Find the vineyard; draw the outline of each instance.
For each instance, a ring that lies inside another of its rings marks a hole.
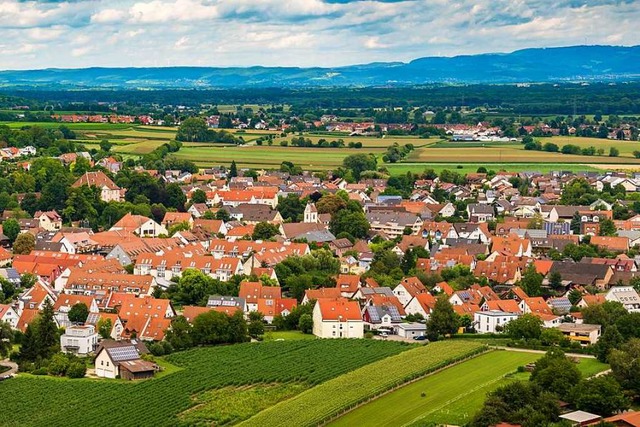
[[[12,409],[0,411],[0,426],[60,426],[117,425],[121,427],[146,425],[161,426],[192,425],[186,420],[182,421],[177,416],[200,402],[197,395],[212,389],[257,384],[293,383],[311,385],[318,384],[414,347],[406,344],[368,340],[300,340],[296,341],[273,342],[193,349],[168,356],[166,360],[184,369],[161,378],[134,383],[115,380],[71,380],[23,375],[11,380],[0,383],[0,400],[2,407]]]
[[[263,411],[240,425],[246,426],[273,427],[288,426],[312,426],[322,424],[344,412],[395,387],[468,357],[486,350],[484,345],[466,341],[445,341],[422,346],[392,357],[365,366],[326,382],[306,391],[291,399],[284,401]]]

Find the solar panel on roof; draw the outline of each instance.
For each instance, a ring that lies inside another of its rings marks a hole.
[[[139,357],[138,353],[135,347],[131,346],[127,346],[125,347],[119,347],[107,349],[108,352],[114,362],[118,362],[127,360],[131,360],[138,359]]]
[[[379,315],[375,307],[369,307],[367,308],[368,314],[369,312],[370,320],[373,322],[378,322],[381,320]]]

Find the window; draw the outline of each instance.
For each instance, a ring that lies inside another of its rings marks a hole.
[[[109,366],[109,362],[107,360],[106,364],[107,368]]]
[[[101,366],[104,366],[104,361],[101,361]]]

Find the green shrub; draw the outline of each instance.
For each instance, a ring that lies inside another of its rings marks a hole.
[[[87,369],[85,364],[81,362],[77,361],[69,364],[66,374],[68,378],[82,378],[86,375],[86,371]]]

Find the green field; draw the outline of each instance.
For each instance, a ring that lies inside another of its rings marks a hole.
[[[235,345],[192,349],[167,356],[167,361],[179,369],[160,378],[136,382],[101,379],[69,379],[23,375],[0,383],[0,401],[3,407],[11,410],[0,410],[0,425],[4,427],[31,426],[87,426],[94,425],[132,427],[147,425],[158,426],[192,425],[185,420],[192,416],[210,425],[216,418],[229,415],[212,400],[220,397],[226,393],[206,393],[211,390],[227,388],[246,389],[253,385],[271,386],[284,385],[278,389],[286,395],[308,388],[357,369],[362,366],[397,354],[414,347],[407,344],[369,340],[292,340],[281,342],[251,343]],[[244,408],[242,415],[232,415],[246,418],[254,413]],[[265,402],[258,402],[254,411],[262,408]],[[192,409],[200,405],[200,409]]]
[[[310,389],[288,400],[283,401],[263,411],[241,424],[245,426],[267,427],[308,426],[320,425],[352,407],[395,387],[459,360],[485,350],[485,346],[471,341],[460,340],[456,341],[443,341],[415,348],[398,355],[367,365]],[[369,425],[378,425],[378,416],[366,419]],[[364,419],[359,422],[351,425],[363,425]]]
[[[543,173],[560,170],[577,172],[582,171],[592,171],[601,170],[592,165],[579,164],[573,163],[469,163],[406,163],[384,164],[391,175],[403,175],[409,172],[419,174],[423,172],[427,169],[433,169],[437,174],[446,169],[462,174],[475,173],[480,166],[484,166],[487,170],[515,172],[534,171]],[[628,167],[636,167],[632,165]],[[619,166],[624,168],[624,165]]]
[[[432,423],[441,424],[465,424],[479,410],[484,402],[486,394],[511,381],[518,380],[528,380],[529,373],[511,375],[518,367],[535,361],[543,355],[523,352],[492,351],[410,384],[371,402],[349,413],[329,425],[334,427],[356,425],[370,425],[370,420],[376,420],[375,425],[382,426],[422,425]],[[577,366],[583,375],[587,377],[608,369],[608,365],[599,362],[595,359],[581,358]]]
[[[640,170],[640,159],[634,158],[633,151],[640,151],[640,143],[636,142],[565,136],[538,138],[542,144],[549,142],[561,147],[566,144],[573,144],[584,148],[592,146],[605,152],[604,156],[566,155],[541,151],[526,151],[520,142],[453,142],[434,138],[424,139],[413,136],[386,136],[382,138],[334,134],[306,133],[301,134],[315,143],[322,138],[328,141],[343,139],[347,147],[350,142],[361,142],[364,146],[360,149],[280,146],[281,141],[288,141],[300,135],[294,134],[281,137],[279,132],[253,129],[242,130],[230,129],[238,137],[242,137],[248,145],[242,146],[228,146],[210,143],[186,143],[175,155],[182,159],[193,161],[200,167],[230,164],[234,159],[239,167],[259,169],[277,168],[284,161],[289,161],[308,170],[325,170],[339,167],[346,156],[358,153],[372,153],[378,157],[379,165],[387,167],[392,175],[404,174],[409,171],[419,173],[430,167],[438,172],[444,169],[456,170],[461,173],[475,172],[480,164],[495,170],[547,172],[553,170],[585,171],[604,170]],[[77,132],[77,141],[84,144],[88,149],[97,148],[100,141],[106,139],[114,145],[112,151],[127,157],[136,157],[149,153],[159,146],[175,138],[177,127],[165,127],[99,123],[69,123],[64,125]],[[387,147],[396,142],[401,145],[411,143],[417,148],[401,163],[383,164],[381,159]],[[55,122],[8,122],[9,127],[38,126],[55,129],[64,123]],[[258,146],[254,141],[266,135],[274,135],[273,144]],[[617,157],[608,157],[609,150],[614,146],[621,154]]]

